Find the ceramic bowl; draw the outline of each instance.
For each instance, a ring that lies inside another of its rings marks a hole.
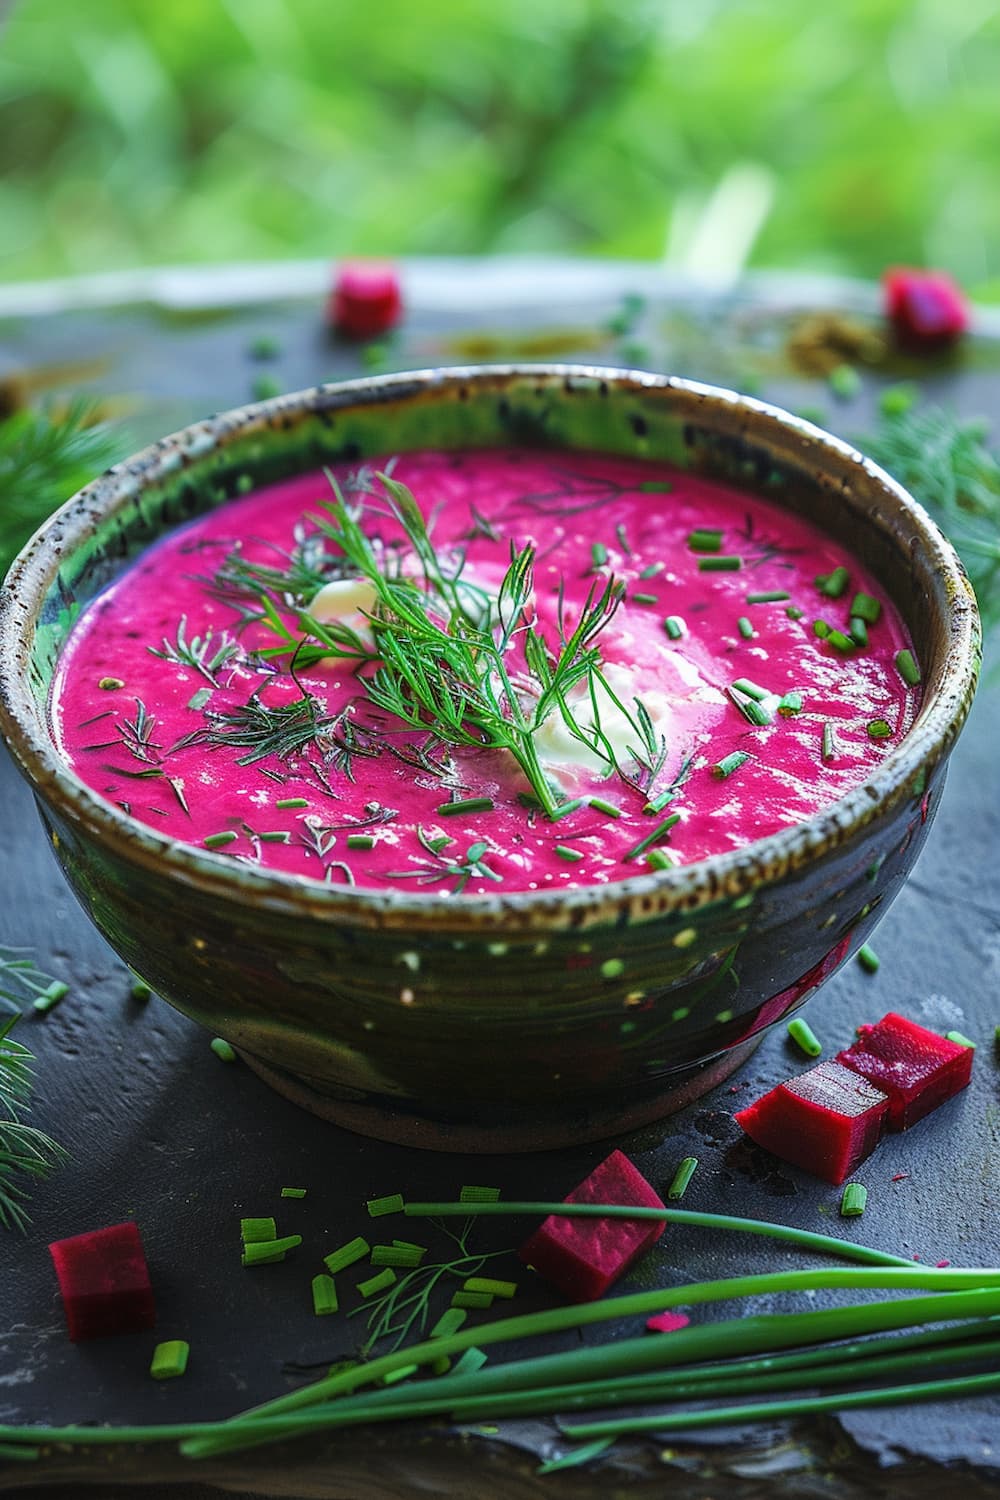
[[[490,1151],[542,1148],[599,1137],[654,1120],[698,1095],[741,1063],[766,1027],[786,1017],[868,937],[922,848],[941,794],[947,758],[971,704],[979,660],[979,623],[972,591],[952,549],[918,506],[888,476],[843,443],[759,401],[674,378],[573,367],[431,370],[325,386],[207,419],[150,447],[81,491],[40,530],[13,567],[0,599],[0,726],[36,797],[53,849],[77,897],[115,950],[160,996],[233,1045],[275,1088],[352,1129],[417,1145]],[[741,485],[814,520],[866,564],[901,611],[923,664],[924,703],[910,731],[865,783],[809,820],[746,847],[685,867],[567,893],[523,892],[440,900],[410,892],[336,888],[237,865],[220,855],[170,842],[97,797],[68,770],[54,748],[45,711],[53,668],[74,614],[163,532],[255,485],[321,466],[414,449],[505,444],[596,450],[663,460]]]

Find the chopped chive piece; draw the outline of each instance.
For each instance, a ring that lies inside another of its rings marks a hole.
[[[880,961],[873,948],[867,944],[863,944],[859,949],[856,956],[858,962],[867,972],[874,973],[880,968]]]
[[[791,620],[796,621],[803,617],[804,611],[796,606],[792,605],[787,607],[785,612],[787,617]]]
[[[644,804],[643,813],[647,815],[651,815],[660,812],[673,798],[675,794],[675,788],[669,788]]]
[[[492,1295],[479,1292],[459,1291],[453,1294],[450,1305],[452,1308],[471,1309],[479,1309],[491,1307],[493,1300]]]
[[[332,1277],[323,1273],[320,1273],[313,1278],[311,1284],[313,1308],[315,1316],[323,1316],[338,1312],[339,1304],[335,1283]]]
[[[621,522],[616,525],[616,536],[623,551],[627,556],[632,556],[632,551],[631,546],[629,545],[625,523]]]
[[[831,628],[827,622],[822,619],[816,619],[813,623],[813,629],[815,636],[821,639],[827,638],[830,633]]]
[[[210,1048],[217,1058],[226,1063],[233,1063],[237,1060],[235,1051],[229,1042],[219,1036],[211,1040]]]
[[[861,616],[851,616],[849,622],[849,630],[851,637],[857,646],[865,648],[869,645],[869,641],[866,621]]]
[[[760,702],[770,696],[769,690],[760,686],[749,679],[739,678],[734,681],[732,685],[733,690]]]
[[[287,1199],[303,1199],[307,1194],[307,1189],[298,1187],[283,1186],[280,1191],[280,1197]]]
[[[664,569],[665,565],[662,561],[650,564],[639,572],[638,577],[644,580],[657,576]]]
[[[559,805],[549,816],[551,821],[556,821],[574,812],[584,805],[584,799],[576,798],[565,802]]]
[[[600,798],[590,798],[588,806],[594,810],[601,813],[610,818],[617,819],[622,816],[622,809]]]
[[[693,1177],[698,1165],[698,1158],[689,1156],[682,1160],[675,1173],[667,1192],[667,1200],[678,1200],[682,1198]]]
[[[642,592],[635,592],[630,597],[630,601],[637,604],[650,605],[655,605],[658,601],[658,596],[653,594]]]
[[[488,1356],[483,1350],[475,1346],[470,1346],[462,1354],[455,1364],[453,1374],[458,1375],[470,1375],[475,1373],[483,1367],[488,1361]]]
[[[203,708],[211,696],[212,692],[212,688],[206,687],[196,691],[188,702],[187,707],[192,710],[199,711]]]
[[[828,385],[833,395],[840,400],[849,400],[856,396],[861,388],[861,378],[855,368],[851,364],[843,363],[831,370],[828,376]]]
[[[907,648],[896,653],[895,664],[903,680],[910,686],[915,686],[920,680],[920,671],[912,654]]]
[[[560,858],[567,862],[578,862],[583,860],[584,856],[583,852],[564,845],[556,845],[553,852]]]
[[[395,1245],[377,1244],[371,1248],[371,1265],[378,1267],[414,1268],[420,1265],[426,1252],[422,1247],[406,1247]]]
[[[240,1225],[241,1238],[245,1244],[273,1241],[277,1238],[276,1223],[274,1217],[241,1218]]]
[[[303,797],[289,797],[278,799],[275,804],[276,808],[281,810],[292,809],[296,809],[308,806],[308,799]]]
[[[258,841],[265,843],[286,843],[290,842],[290,834],[286,831],[277,830],[261,832],[256,835]]]
[[[468,1315],[467,1310],[453,1306],[445,1310],[429,1332],[429,1338],[439,1338],[448,1337],[457,1332],[467,1320]]]
[[[673,491],[674,486],[671,482],[664,480],[649,480],[638,484],[637,489],[641,492],[668,493]]]
[[[958,1030],[951,1030],[945,1033],[946,1039],[952,1042],[969,1049],[975,1050],[977,1044],[971,1040]]]
[[[330,1273],[334,1275],[369,1255],[370,1251],[370,1245],[363,1237],[358,1236],[323,1258]]]
[[[730,687],[730,699],[748,721],[757,727],[763,727],[773,722],[773,713],[766,704],[754,698],[744,696]]]
[[[657,826],[637,844],[620,857],[625,861],[630,860],[645,852],[649,847],[667,834],[680,820],[680,814],[672,814]]]
[[[392,1267],[385,1267],[375,1275],[362,1281],[357,1284],[357,1291],[364,1298],[370,1297],[394,1284],[398,1280]]]
[[[454,815],[477,811],[491,811],[495,808],[493,800],[487,797],[473,797],[439,804],[436,809],[438,815]]]
[[[798,690],[792,690],[782,695],[777,706],[777,712],[785,717],[799,713],[803,706],[803,696]]]
[[[150,986],[144,981],[140,979],[136,979],[131,986],[130,991],[131,998],[140,1002],[144,1002],[151,998],[153,992]]]
[[[177,1339],[158,1343],[154,1349],[149,1371],[152,1378],[159,1380],[182,1376],[186,1370],[189,1354],[189,1345],[186,1341]]]
[[[748,618],[744,616],[738,619],[737,624],[738,630],[742,638],[747,639],[753,638],[755,632],[752,624]]]
[[[368,1215],[373,1218],[402,1212],[404,1207],[404,1201],[401,1194],[397,1193],[366,1201]]]
[[[720,555],[716,556],[706,556],[699,559],[698,571],[739,571],[742,567],[742,560],[739,556],[729,555]]]
[[[488,1294],[494,1297],[509,1300],[515,1296],[517,1289],[517,1283],[513,1281],[474,1276],[463,1281],[463,1290],[468,1292]]]
[[[499,1187],[473,1185],[466,1185],[461,1187],[459,1197],[459,1202],[498,1202],[502,1193]]]
[[[664,625],[667,634],[670,639],[676,640],[682,638],[686,632],[686,626],[684,621],[680,616],[672,615],[666,618]]]
[[[603,543],[599,542],[592,543],[591,551],[592,565],[594,569],[600,568],[606,564],[608,560],[607,550]]]
[[[226,846],[237,840],[238,835],[232,831],[221,831],[219,832],[205,836],[202,842],[205,848],[212,850]]]
[[[348,849],[363,850],[371,850],[375,845],[376,841],[373,835],[356,833],[358,834],[349,834],[346,841]]]
[[[687,539],[688,547],[693,551],[705,553],[716,553],[720,551],[723,533],[722,529],[710,528],[695,528],[689,535]]]
[[[838,753],[833,727],[827,722],[823,724],[822,738],[821,757],[824,762],[832,760]]]
[[[380,1377],[378,1383],[381,1387],[390,1387],[404,1380],[408,1379],[421,1368],[418,1364],[413,1363],[399,1366]]]
[[[842,597],[849,584],[849,573],[847,568],[843,566],[837,566],[830,574],[817,577],[815,581],[819,590],[824,596],[835,599]]]
[[[392,1243],[397,1248],[423,1254],[427,1254],[427,1247],[416,1243],[395,1238]]]
[[[857,642],[849,635],[837,629],[831,629],[826,637],[828,644],[838,651],[845,654],[856,649]]]
[[[735,751],[726,756],[712,767],[712,774],[719,779],[726,779],[742,766],[750,757],[747,752]]]
[[[292,1235],[265,1242],[250,1242],[245,1245],[240,1263],[245,1267],[282,1261],[287,1251],[302,1244],[302,1235]]]
[[[864,1212],[867,1201],[867,1189],[862,1183],[850,1182],[845,1185],[842,1193],[839,1208],[839,1212],[842,1217],[860,1216]]]
[[[667,851],[652,848],[646,855],[646,864],[655,871],[660,871],[675,868],[677,862]]]
[[[881,614],[882,606],[880,601],[872,596],[862,592],[858,592],[853,599],[850,609],[851,616],[860,618],[870,625],[878,623]]]
[[[892,733],[891,725],[884,719],[877,719],[868,723],[867,730],[869,737],[874,740],[882,739],[891,737]]]
[[[53,980],[42,992],[37,995],[33,1002],[33,1008],[36,1012],[43,1013],[50,1010],[69,994],[69,985],[63,981]]]
[[[772,590],[747,594],[746,601],[748,605],[787,601],[790,597],[789,592],[782,590]]]
[[[822,1052],[822,1045],[809,1024],[805,1019],[797,1017],[788,1022],[787,1028],[789,1036],[808,1057],[819,1057]]]

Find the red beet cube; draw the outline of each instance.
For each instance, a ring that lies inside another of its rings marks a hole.
[[[931,351],[951,345],[965,332],[969,323],[969,311],[963,292],[950,276],[943,272],[896,268],[887,272],[883,279],[885,312],[899,344],[916,352]]]
[[[906,1129],[969,1084],[974,1053],[973,1049],[951,1041],[895,1013],[888,1013],[877,1024],[860,1027],[858,1038],[852,1046],[838,1054],[837,1061],[883,1090],[889,1097],[888,1127],[893,1130]]]
[[[611,1218],[565,1218],[552,1215],[519,1247],[519,1256],[572,1301],[596,1300],[663,1233],[664,1221]],[[617,1149],[565,1198],[567,1202],[621,1204],[661,1208],[665,1205],[627,1157]]]
[[[734,1116],[739,1125],[754,1141],[780,1157],[832,1183],[839,1184],[871,1153],[881,1138],[887,1119],[889,1103],[885,1092],[836,1061],[826,1061],[807,1072],[786,1081]]]
[[[48,1247],[54,1263],[64,1306],[70,1339],[75,1342],[106,1335],[148,1329],[155,1324],[155,1305],[149,1273],[138,1229],[134,1223],[127,1222],[51,1243]]]
[[[342,337],[358,340],[372,339],[395,327],[402,314],[402,299],[398,277],[394,267],[387,262],[355,260],[342,263],[337,270],[328,308],[328,321]]]

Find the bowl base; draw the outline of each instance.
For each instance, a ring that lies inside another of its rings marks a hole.
[[[762,1033],[720,1055],[671,1075],[664,1088],[637,1104],[613,1105],[573,1112],[562,1109],[549,1112],[512,1106],[484,1111],[477,1119],[428,1119],[372,1096],[371,1101],[344,1100],[322,1093],[300,1079],[243,1051],[241,1058],[270,1088],[300,1107],[349,1131],[382,1141],[419,1149],[453,1153],[490,1154],[524,1153],[559,1149],[629,1133],[673,1114],[697,1100],[736,1071],[752,1055],[762,1038]]]

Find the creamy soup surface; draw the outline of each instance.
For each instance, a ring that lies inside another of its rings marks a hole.
[[[60,749],[93,790],[163,835],[230,859],[341,885],[404,889],[436,897],[600,885],[733,849],[804,819],[861,783],[906,732],[919,705],[919,665],[900,617],[873,579],[841,546],[798,518],[733,488],[657,464],[589,454],[509,449],[414,453],[336,472],[340,500],[326,474],[312,473],[242,496],[158,542],[81,614],[61,658],[50,710]],[[426,526],[424,534],[398,484],[408,486]]]

